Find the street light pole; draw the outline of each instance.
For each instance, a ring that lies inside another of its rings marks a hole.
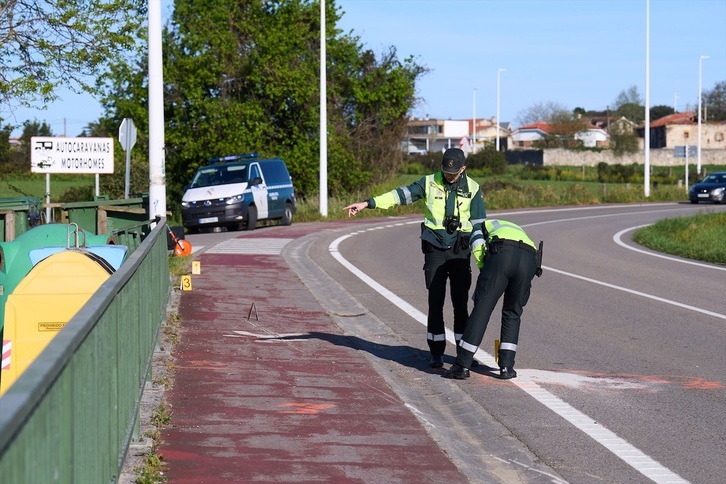
[[[476,88],[474,88],[473,91],[473,114],[472,137],[472,155],[474,152],[474,148],[476,141]]]
[[[709,58],[709,56],[703,56],[703,55],[699,57],[699,71],[698,100],[698,129],[697,152],[697,173],[700,174],[701,172],[701,143],[702,105],[702,61]]]
[[[650,55],[650,0],[646,0],[646,55],[645,64],[646,68],[645,79],[645,110],[644,133],[644,195],[646,198],[650,196],[650,63],[649,59]]]
[[[500,67],[497,71],[497,85],[496,120],[496,151],[498,152],[500,149],[500,75],[505,69]]]
[[[319,99],[320,121],[319,172],[319,195],[320,213],[322,217],[328,217],[328,161],[327,112],[327,65],[326,61],[327,57],[326,45],[326,1],[322,0],[320,7],[320,61],[319,65],[320,79],[320,90]]]

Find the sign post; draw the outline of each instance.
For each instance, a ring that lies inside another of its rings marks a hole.
[[[119,141],[123,149],[126,153],[125,190],[125,199],[129,199],[130,181],[130,152],[136,141],[137,130],[132,119],[130,118],[124,118],[119,128]]]
[[[685,158],[685,183],[686,193],[689,189],[689,173],[688,162],[689,156],[693,156],[697,154],[697,146],[684,146],[674,146],[674,157],[679,158]]]

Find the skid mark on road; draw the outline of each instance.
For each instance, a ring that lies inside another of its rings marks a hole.
[[[556,371],[527,369],[521,371],[526,377],[536,382],[559,385],[579,389],[599,391],[636,390],[658,391],[667,386],[677,386],[684,389],[701,390],[723,389],[724,385],[720,382],[707,380],[702,378],[676,375],[650,375],[583,372],[574,370],[564,371]]]

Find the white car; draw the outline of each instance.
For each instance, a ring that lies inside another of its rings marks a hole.
[[[408,154],[411,155],[425,155],[428,153],[425,149],[419,148],[412,144],[409,144],[407,150]]]

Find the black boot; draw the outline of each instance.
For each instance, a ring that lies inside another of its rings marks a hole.
[[[454,363],[449,370],[444,373],[444,377],[454,379],[465,379],[470,377],[470,370]]]
[[[441,355],[437,356],[432,356],[431,360],[430,361],[430,368],[439,368],[443,367],[444,363],[443,362],[443,357],[444,356]]]
[[[504,368],[500,368],[500,379],[509,379],[516,378],[517,374],[517,373],[513,368],[509,368],[503,367]]]

